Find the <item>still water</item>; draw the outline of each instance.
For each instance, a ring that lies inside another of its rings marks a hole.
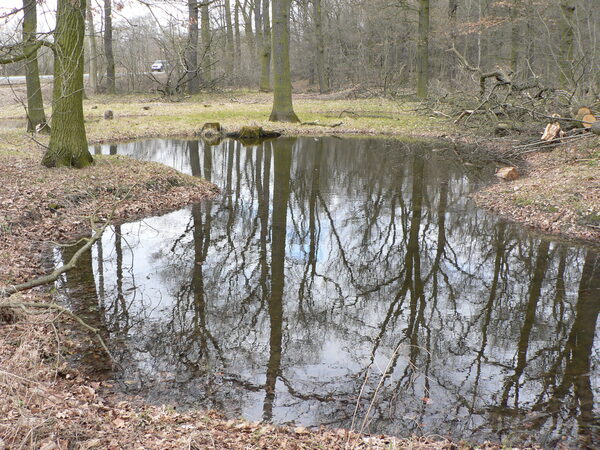
[[[476,208],[467,195],[488,178],[494,168],[465,165],[446,144],[359,139],[313,138],[284,138],[252,146],[229,140],[212,147],[199,141],[151,140],[95,148],[96,153],[116,153],[167,164],[183,172],[208,179],[221,188],[221,196],[166,215],[113,227],[61,286],[75,310],[102,327],[122,368],[113,374],[121,388],[149,401],[220,410],[232,417],[316,426],[328,425],[396,435],[440,435],[474,440],[491,439],[511,444],[535,441],[550,446],[558,444],[600,447],[599,368],[600,255],[592,249],[540,237]]]

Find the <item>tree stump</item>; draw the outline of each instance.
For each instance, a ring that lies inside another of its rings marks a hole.
[[[541,141],[549,141],[555,139],[560,136],[561,132],[561,126],[559,122],[556,122],[547,124],[542,136]],[[554,118],[560,118],[560,115],[554,114],[551,116]]]
[[[203,125],[201,129],[201,133],[207,132],[209,130],[214,131],[220,133],[222,132],[222,127],[220,123],[216,122],[208,122]]]
[[[597,120],[595,116],[591,114],[586,114],[582,119],[583,127],[587,129],[590,129],[595,122],[597,122]]]
[[[244,126],[239,131],[227,133],[227,137],[238,139],[246,146],[253,145],[257,145],[267,139],[275,138],[281,136],[281,133],[275,131],[265,130],[261,127],[255,126]]]
[[[206,122],[202,127],[199,133],[199,135],[206,139],[211,140],[221,139],[223,134],[223,130],[221,124],[218,122]]]

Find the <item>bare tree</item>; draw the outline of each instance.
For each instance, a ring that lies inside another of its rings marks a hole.
[[[300,122],[293,109],[292,98],[292,88],[289,55],[289,17],[291,0],[273,0],[273,32],[272,36],[273,58],[274,80],[274,94],[273,107],[269,120],[273,121],[296,122]]]
[[[112,14],[112,0],[104,0],[104,52],[106,60],[106,89],[109,94],[114,94],[116,90],[115,75],[115,65],[113,51],[113,37]]]
[[[39,75],[38,59],[38,52],[36,48],[37,18],[36,0],[23,0],[23,51],[28,54],[25,64],[26,81],[27,89],[27,130],[33,133],[37,129],[45,133],[49,133],[44,109],[42,93]]]

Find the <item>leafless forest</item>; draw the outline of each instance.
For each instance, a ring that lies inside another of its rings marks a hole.
[[[357,96],[380,95],[393,96],[418,95],[424,97],[448,99],[480,95],[480,74],[519,89],[528,88],[530,95],[563,95],[568,103],[589,103],[600,95],[600,76],[597,46],[600,35],[600,13],[590,0],[333,0],[292,0],[290,12],[290,65],[295,91],[348,92]],[[271,5],[269,0],[216,0],[200,3],[190,0],[94,0],[88,5],[86,67],[93,88],[101,92],[115,90],[123,93],[146,91],[157,87],[171,94],[226,88],[270,89],[271,43]],[[20,23],[6,11],[1,38],[5,46],[20,40]],[[52,74],[51,52],[47,49],[39,55],[40,73]],[[161,76],[149,72],[155,59],[169,62]],[[2,67],[7,75],[24,74],[22,62]],[[41,2],[37,10],[51,14],[52,7]],[[49,31],[38,25],[39,35]]]

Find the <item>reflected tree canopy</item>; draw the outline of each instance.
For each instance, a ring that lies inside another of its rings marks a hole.
[[[232,140],[211,146],[195,141],[153,140],[100,148],[103,153],[117,153],[168,164],[186,173],[207,178],[222,188],[222,196],[173,213],[113,228],[78,269],[89,305],[104,325],[123,369],[118,375],[124,388],[154,401],[216,409],[255,420],[312,425],[330,424],[400,435],[437,433],[457,438],[506,439],[525,443],[532,436],[550,446],[565,437],[573,442],[598,448],[599,343],[597,322],[600,305],[600,256],[592,249],[546,240],[476,209],[467,196],[489,174],[490,168],[472,169],[469,173],[440,143],[400,143],[374,139],[284,138],[247,148]],[[73,289],[68,278],[63,286],[67,293]],[[74,308],[84,308],[79,299]]]

